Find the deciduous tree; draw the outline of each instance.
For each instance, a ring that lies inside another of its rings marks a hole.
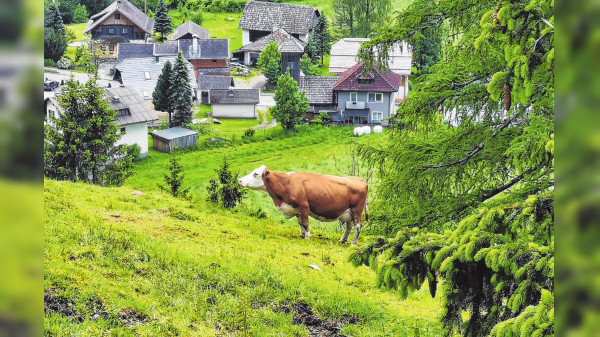
[[[271,41],[263,50],[260,54],[256,64],[259,68],[267,78],[269,85],[274,86],[277,82],[278,77],[281,75],[281,64],[282,56],[278,49],[278,45],[275,41]]]
[[[289,69],[287,69],[285,74],[281,75],[277,82],[277,89],[274,97],[276,104],[272,109],[272,114],[275,119],[282,124],[286,132],[292,131],[296,125],[302,121],[302,119],[309,109],[309,104],[304,92],[299,92],[297,83],[290,75]]]
[[[84,23],[88,21],[88,14],[87,10],[85,6],[81,4],[78,4],[74,11],[73,21],[76,23]]]

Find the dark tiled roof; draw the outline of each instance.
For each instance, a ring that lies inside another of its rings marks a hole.
[[[109,101],[110,106],[114,109],[129,109],[131,116],[118,116],[114,118],[117,124],[122,126],[126,125],[159,120],[155,113],[135,89],[127,86],[118,86],[120,87],[105,88],[105,93]]]
[[[340,74],[340,80],[334,84],[333,89],[337,91],[367,91],[390,92],[398,91],[401,82],[402,76],[389,70],[380,74],[375,64],[372,71],[366,76],[362,75],[363,62],[361,62]],[[369,84],[358,84],[358,78],[372,78],[373,82]]]
[[[198,87],[200,91],[207,91],[211,89],[227,89],[234,86],[234,82],[232,77],[226,76],[205,75],[199,76],[198,81]]]
[[[231,72],[230,68],[226,67],[221,67],[217,68],[198,68],[197,71],[199,76],[204,75],[228,76],[230,76]]]
[[[88,22],[84,32],[85,33],[89,32],[115,12],[118,12],[123,15],[141,29],[145,31],[146,33],[151,34],[154,26],[154,20],[149,17],[140,10],[137,7],[126,0],[116,0],[102,11],[92,16]]]
[[[280,47],[278,48],[280,49],[289,42],[290,47],[287,49],[293,50],[293,52],[303,52],[305,45],[303,42],[288,33],[284,29],[280,28],[274,32],[258,39],[257,40],[238,49],[236,52],[261,52],[271,41],[275,41]]]
[[[178,40],[179,50],[184,53],[184,57],[187,59],[229,59],[229,39],[198,39],[198,52],[193,52],[193,39],[182,39]]]
[[[210,104],[258,104],[260,95],[259,89],[231,89],[233,90],[225,89],[210,89],[209,94]]]
[[[170,43],[160,44],[156,43],[155,45],[154,43],[154,56],[173,55],[177,55],[178,51],[178,45],[175,43]]]
[[[333,104],[334,102],[333,85],[342,78],[339,76],[301,76],[299,83],[299,91],[303,91],[305,92],[310,104]]]
[[[317,8],[311,6],[295,5],[280,3],[260,1],[249,1],[245,6],[238,28],[252,30],[267,31],[271,31],[276,27],[283,28],[287,31],[293,34],[307,34],[313,27],[313,18],[315,14],[319,15]]]
[[[188,34],[197,34],[199,39],[209,39],[209,31],[192,21],[188,21],[175,28],[173,35],[168,39],[173,40],[177,40],[183,37]]]
[[[146,44],[124,43],[120,43],[118,46],[118,61],[128,58],[153,57],[154,44]]]

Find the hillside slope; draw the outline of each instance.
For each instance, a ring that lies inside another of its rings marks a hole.
[[[133,188],[105,188],[84,184],[46,180],[44,189],[45,205],[45,265],[44,280],[45,302],[45,331],[47,335],[95,336],[107,333],[118,335],[283,336],[336,335],[338,327],[345,336],[390,336],[413,335],[418,330],[421,336],[435,336],[439,328],[436,318],[440,313],[439,299],[431,299],[425,288],[403,301],[397,295],[374,288],[374,274],[370,269],[353,267],[345,261],[353,248],[338,243],[339,233],[315,232],[311,241],[298,239],[298,230],[293,222],[281,223],[276,219],[256,219],[240,213],[232,213],[204,204],[177,200],[157,191],[146,191],[140,196],[132,195]],[[308,264],[318,265],[323,271],[311,269]]]

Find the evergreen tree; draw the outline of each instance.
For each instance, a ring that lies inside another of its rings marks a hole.
[[[168,112],[169,114],[169,123],[171,123],[171,116],[172,110],[170,105],[171,87],[172,69],[170,61],[167,61],[163,67],[162,72],[157,79],[157,83],[152,95],[154,108],[159,111]]]
[[[256,64],[263,73],[267,79],[269,84],[273,86],[277,83],[277,79],[281,74],[281,61],[282,57],[280,52],[278,50],[278,45],[275,41],[271,41],[263,50],[260,54]]]
[[[173,112],[173,118],[171,123],[171,127],[184,125],[192,122],[192,91],[189,82],[188,73],[188,69],[186,65],[186,60],[180,52],[172,70],[169,105],[168,109]]]
[[[305,48],[305,52],[312,61],[316,60],[318,56],[318,48],[316,44],[317,43],[315,39],[314,35],[310,35],[307,41],[306,47]]]
[[[47,11],[45,12],[44,43],[44,59],[51,59],[55,62],[58,62],[66,50],[68,42],[67,40],[66,31],[61,15],[57,6],[54,3],[44,9]]]
[[[166,186],[158,184],[158,186],[160,189],[169,193],[174,197],[182,197],[185,199],[191,199],[189,192],[190,188],[184,189],[182,187],[185,176],[182,172],[182,167],[179,161],[179,157],[172,153],[171,156],[168,168],[167,166],[168,173],[164,174],[164,178]]]
[[[47,7],[46,8],[47,12],[45,16],[45,27],[54,29],[57,33],[58,32],[66,33],[64,23],[61,15],[57,5],[54,3]]]
[[[307,54],[304,54],[301,59],[300,62],[300,66],[303,73],[307,76],[312,76],[319,75],[320,71],[317,65],[313,64],[311,60],[308,56]]]
[[[310,106],[304,92],[299,92],[297,83],[290,75],[289,69],[287,69],[285,74],[281,75],[277,82],[277,89],[274,97],[276,104],[272,109],[272,115],[277,121],[281,123],[284,128],[287,132],[294,130],[295,125],[301,122],[303,117],[308,111]]]
[[[165,35],[171,33],[173,29],[171,22],[168,16],[168,11],[165,5],[163,0],[160,0],[156,7],[155,13],[156,17],[155,20],[154,31],[161,34],[161,41],[164,41]]]
[[[215,169],[215,173],[218,175],[217,179],[211,179],[207,188],[209,195],[210,196],[206,199],[218,205],[220,201],[224,208],[229,209],[234,208],[237,204],[241,204],[243,198],[247,192],[244,188],[239,185],[237,177],[232,174],[230,170],[230,166],[225,157],[221,166],[219,169]]]
[[[121,137],[114,119],[117,110],[111,109],[108,102],[105,98],[103,89],[98,86],[95,79],[91,78],[86,84],[81,85],[72,79],[68,80],[62,94],[58,99],[60,107],[60,117],[51,119],[45,127],[44,160],[44,172],[47,177],[60,180],[83,181],[106,185],[117,185],[122,183],[126,178],[132,174],[132,162],[139,154],[139,147],[135,145],[114,145]]]
[[[86,8],[84,5],[78,4],[74,11],[73,21],[76,23],[84,23],[88,21],[88,13]]]
[[[449,39],[442,58],[400,107],[397,113],[403,128],[397,128],[383,147],[361,146],[360,153],[366,161],[376,167],[382,183],[370,208],[375,230],[382,237],[359,248],[350,258],[353,263],[370,265],[377,273],[377,285],[398,290],[403,298],[427,282],[434,297],[440,280],[443,309],[441,318],[446,336],[461,333],[465,336],[553,336],[554,322],[554,138],[554,9],[552,0],[483,1],[477,2],[417,0],[398,16],[395,26],[380,30],[361,50],[360,57],[368,65],[374,63],[376,50],[380,61],[386,58],[389,47],[400,41],[418,42],[429,27],[447,26]]]
[[[321,15],[318,19],[317,23],[315,27],[314,39],[315,43],[314,50],[315,54],[321,59],[321,64],[323,64],[323,59],[324,55],[329,53],[331,45],[332,39],[331,35],[329,31],[329,25],[327,20],[325,16]]]

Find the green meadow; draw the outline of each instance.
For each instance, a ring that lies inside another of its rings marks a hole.
[[[375,287],[375,274],[366,267],[353,268],[346,258],[355,252],[354,247],[338,243],[341,233],[336,223],[311,222],[312,240],[299,239],[299,229],[295,220],[287,220],[275,210],[269,197],[262,193],[249,191],[242,205],[229,212],[206,201],[206,185],[225,156],[233,171],[245,174],[263,163],[275,171],[305,171],[341,175],[352,159],[348,156],[357,142],[374,144],[385,141],[385,133],[353,139],[351,128],[303,126],[297,134],[285,134],[279,127],[265,130],[263,136],[258,132],[250,139],[239,140],[218,148],[207,147],[202,136],[198,149],[166,154],[151,150],[148,157],[136,163],[135,173],[122,188],[109,188],[70,182],[45,181],[45,260],[44,286],[46,307],[45,335],[114,336],[317,336],[304,322],[297,308],[304,308],[320,322],[340,327],[340,336],[438,336],[440,327],[438,320],[441,309],[439,298],[432,299],[426,286],[403,301],[396,293]],[[175,199],[157,188],[171,155],[179,155],[186,176],[184,187],[191,187],[192,200]],[[263,219],[254,214],[260,209],[267,215]],[[361,236],[360,244],[369,238]]]

